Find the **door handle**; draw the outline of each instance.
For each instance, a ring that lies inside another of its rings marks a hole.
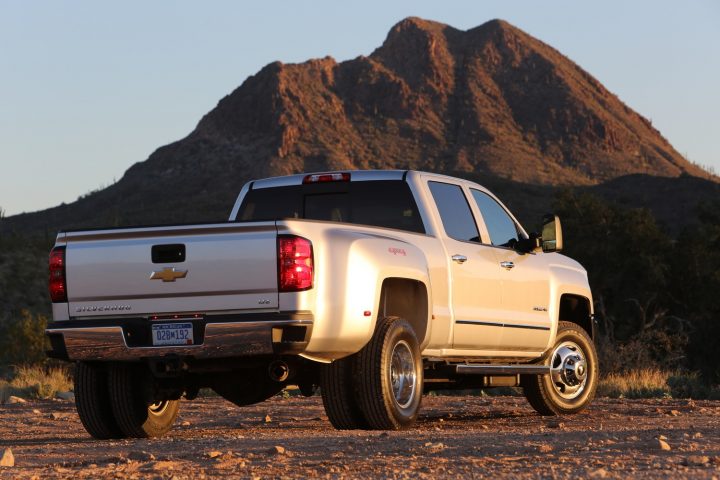
[[[456,262],[460,264],[464,263],[467,261],[467,257],[464,255],[456,254],[451,257],[451,259],[455,262]]]
[[[513,262],[509,261],[504,261],[500,263],[500,266],[506,269],[511,269],[515,266]]]

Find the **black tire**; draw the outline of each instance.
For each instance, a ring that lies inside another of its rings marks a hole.
[[[353,378],[353,364],[356,359],[354,355],[321,366],[320,381],[321,395],[325,411],[332,425],[338,430],[365,429],[369,427],[357,401],[357,393],[354,387]]]
[[[179,407],[179,400],[170,400],[154,401],[152,391],[152,377],[144,365],[134,364],[117,363],[110,366],[109,375],[109,388],[112,407],[115,418],[120,429],[127,437],[138,438],[149,438],[162,436],[170,430],[177,416]]]
[[[555,343],[545,359],[545,363],[552,366],[554,373],[550,375],[531,375],[523,376],[522,381],[525,396],[532,407],[541,415],[557,415],[578,413],[588,406],[594,397],[599,379],[599,370],[597,354],[592,340],[584,329],[575,323],[560,321]],[[585,366],[580,369],[581,362]]]
[[[74,382],[75,405],[82,424],[86,430],[93,438],[101,440],[123,438],[124,434],[118,426],[113,414],[108,387],[107,372],[102,365],[83,362],[78,362],[75,367]]]
[[[412,327],[406,320],[395,317],[387,317],[379,322],[371,341],[359,352],[355,365],[355,379],[359,405],[370,429],[387,430],[395,430],[409,427],[415,422],[421,404],[423,385],[423,366],[418,341]],[[397,382],[393,384],[393,373],[405,372],[405,375],[396,375]]]
[[[276,395],[284,388],[284,384],[271,380],[265,368],[261,368],[256,370],[245,370],[233,377],[228,376],[224,376],[213,384],[212,388],[219,395],[238,406],[246,406],[262,402]]]

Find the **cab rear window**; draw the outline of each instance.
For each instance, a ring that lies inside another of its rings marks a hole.
[[[296,218],[351,223],[398,229],[425,234],[425,229],[412,193],[407,183],[399,180],[331,182],[249,190],[239,209],[237,221],[261,221]]]

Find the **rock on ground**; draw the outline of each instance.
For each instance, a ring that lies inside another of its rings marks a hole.
[[[7,448],[3,451],[3,455],[0,459],[0,467],[12,467],[15,465],[15,461],[14,456],[11,449]]]
[[[64,400],[73,401],[75,401],[75,397],[74,392],[73,392],[67,391],[69,392],[60,392],[56,393],[56,398]]]

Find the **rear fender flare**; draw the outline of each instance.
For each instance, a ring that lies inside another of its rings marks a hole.
[[[318,249],[321,257],[316,259],[317,264],[324,267],[316,272],[316,311],[312,337],[306,350],[308,354],[332,359],[339,358],[358,352],[372,337],[377,320],[383,315],[391,313],[386,302],[383,306],[383,285],[399,288],[396,279],[412,282],[420,290],[425,292],[427,305],[432,305],[428,296],[430,289],[427,262],[424,253],[414,245],[394,238],[372,235],[350,230],[337,230],[326,233],[325,245],[332,245],[331,249]],[[416,319],[414,327],[419,328],[418,339],[423,346],[425,338],[429,338],[428,320],[429,314],[426,307],[423,320]],[[398,305],[392,306],[391,310],[397,311]]]

